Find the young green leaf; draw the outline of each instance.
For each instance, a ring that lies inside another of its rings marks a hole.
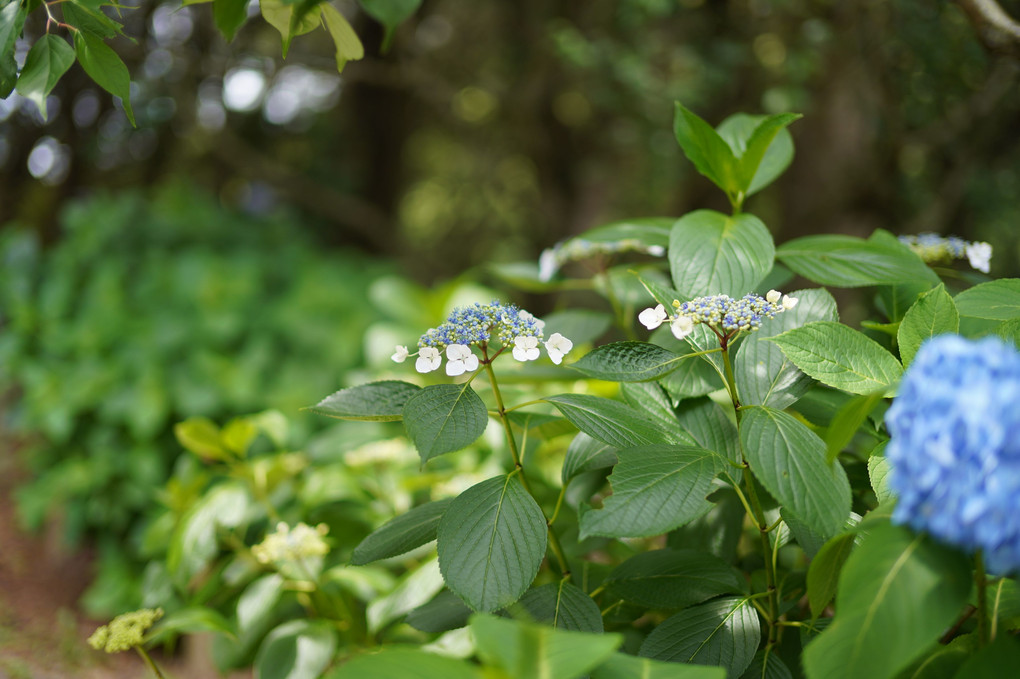
[[[231,452],[225,447],[218,427],[209,418],[193,417],[173,425],[174,433],[177,440],[184,448],[203,459],[208,460],[226,461],[232,458]]]
[[[880,391],[887,394],[893,390],[902,374],[902,369],[897,359],[879,344],[862,333],[840,323],[825,321],[817,321],[785,332],[767,340],[777,344],[786,356],[802,371],[823,384],[852,393],[865,395]]]
[[[561,472],[561,482],[565,485],[576,476],[584,472],[614,466],[618,460],[616,452],[616,448],[594,438],[583,432],[579,432],[570,443],[565,456]]]
[[[979,318],[1005,321],[1020,317],[1020,279],[1002,279],[979,284],[960,293],[955,297],[955,303],[960,315]]]
[[[404,407],[409,398],[420,392],[421,388],[411,383],[393,380],[386,380],[357,386],[341,390],[327,397],[314,406],[307,408],[310,412],[340,419],[367,421],[401,421]]]
[[[15,48],[17,39],[21,35],[28,11],[27,4],[16,1],[10,1],[0,7],[0,99],[6,98],[14,90],[18,75],[18,68],[15,56]]]
[[[482,675],[478,668],[468,661],[439,655],[416,648],[398,647],[384,647],[377,652],[360,654],[348,660],[326,675],[324,679],[408,679],[412,676],[416,679],[482,679]]]
[[[438,552],[441,571],[448,587],[476,611],[493,611],[517,601],[532,584],[546,551],[547,527],[543,512],[514,474],[490,479],[475,485],[457,497],[447,509],[440,522],[438,532]]]
[[[364,48],[359,38],[344,16],[328,2],[321,4],[321,14],[326,27],[336,46],[336,60],[338,72],[342,72],[344,67],[348,61],[359,60],[364,57]]]
[[[738,186],[745,196],[752,194],[770,182],[771,178],[766,179],[770,173],[774,172],[774,165],[763,168],[763,162],[778,134],[793,122],[803,117],[799,114],[789,113],[770,115],[761,120],[754,130],[747,142],[745,150],[739,154],[736,173]],[[756,182],[760,173],[762,174],[762,180]],[[767,173],[761,173],[764,168]]]
[[[576,586],[564,580],[529,589],[518,602],[507,608],[507,613],[511,618],[551,625],[554,628],[599,634],[604,632],[602,617],[599,607],[591,597]]]
[[[418,506],[392,519],[366,537],[354,550],[351,560],[352,565],[363,565],[377,560],[400,555],[436,539],[439,522],[453,498],[447,498]]]
[[[791,134],[784,128],[779,130],[762,159],[745,196],[753,194],[773,182],[792,162],[794,149]],[[739,113],[729,116],[715,129],[731,148],[736,156],[745,155],[751,137],[760,124],[765,120],[766,116]]]
[[[727,675],[726,670],[720,667],[660,662],[649,658],[641,658],[618,651],[591,673],[591,679],[726,679]]]
[[[306,11],[295,24],[295,10],[296,0],[288,3],[284,0],[260,0],[259,5],[263,18],[280,32],[282,39],[282,54],[285,59],[291,42],[294,37],[308,33],[320,25],[320,13]]]
[[[359,0],[362,7],[367,13],[381,23],[386,28],[381,48],[381,52],[386,52],[390,46],[394,31],[401,23],[412,16],[420,6],[423,0]]]
[[[667,619],[652,631],[642,644],[639,655],[659,660],[697,665],[717,665],[725,668],[731,677],[739,677],[751,663],[760,642],[760,625],[756,611],[746,598],[727,597],[713,600],[684,610]]]
[[[423,464],[433,457],[465,448],[479,438],[484,432],[488,419],[488,412],[480,397],[466,383],[461,385],[448,384],[429,386],[417,392],[408,399],[403,410],[404,425],[408,435],[417,449]]]
[[[639,382],[656,380],[676,370],[682,361],[687,358],[650,343],[628,341],[608,344],[596,348],[569,366],[592,378],[620,382]]]
[[[247,9],[250,0],[213,0],[213,17],[217,28],[229,43],[233,40],[237,32],[247,19]]]
[[[871,528],[863,541],[847,560],[839,579],[835,620],[805,648],[803,659],[808,679],[890,679],[936,642],[941,634],[957,619],[970,591],[970,566],[967,558],[955,550],[939,545],[922,535],[915,535],[908,529],[883,523]]]
[[[838,464],[830,465],[826,462],[824,442],[805,425],[785,412],[759,406],[748,406],[741,409],[740,436],[744,453],[755,476],[776,500],[813,530],[825,537],[829,537],[841,531],[850,514],[851,502],[850,486],[842,466]]]
[[[890,469],[889,461],[880,452],[876,451],[868,459],[868,470],[869,480],[879,505],[883,505],[895,500],[895,497],[888,486],[888,476]],[[881,444],[883,449],[885,444]]]
[[[487,615],[476,615],[471,618],[470,626],[479,654],[487,663],[501,669],[506,677],[545,677],[560,679],[577,679],[607,659],[622,644],[623,638],[620,634],[595,634],[564,630]]]
[[[665,549],[641,553],[623,562],[612,571],[605,582],[611,593],[629,602],[655,609],[677,609],[700,603],[716,596],[724,594],[740,594],[744,589],[742,581],[734,569],[720,559],[705,552],[688,549],[673,550]]]
[[[698,210],[685,215],[676,222],[671,232],[668,255],[674,287],[682,295],[678,299],[682,302],[696,297],[711,294],[724,294],[738,298],[753,290],[772,268],[775,249],[770,232],[758,218],[747,213],[730,216],[710,210]]]
[[[99,3],[90,6],[80,2],[65,2],[60,4],[64,22],[79,29],[80,31],[101,39],[108,39],[120,35],[124,35],[121,24],[113,20],[99,9]]]
[[[897,336],[901,359],[904,367],[909,366],[920,345],[927,339],[939,334],[959,332],[959,314],[952,298],[946,291],[944,285],[941,284],[921,295],[918,299],[907,311],[898,327]]]
[[[795,307],[764,321],[759,329],[742,340],[734,360],[735,379],[741,403],[748,405],[763,405],[779,409],[785,408],[796,402],[810,386],[811,381],[777,346],[766,339],[814,321],[838,321],[838,314],[835,299],[824,289],[797,290],[789,295],[799,300]]]
[[[277,678],[282,679],[313,679],[321,675],[331,661],[338,643],[337,632],[333,625],[323,620],[309,620],[297,619],[281,624],[270,632],[262,642],[254,660],[255,675],[263,679]]]
[[[580,523],[581,539],[594,535],[613,537],[648,537],[668,532],[707,512],[713,506],[706,499],[712,488],[712,481],[726,464],[717,454],[700,448],[668,445],[624,448],[618,451],[619,461],[609,479],[614,493],[606,499],[602,509],[588,511],[582,515]]]
[[[79,62],[87,74],[101,87],[113,95],[121,99],[126,114],[133,127],[136,123],[130,101],[130,76],[126,66],[117,54],[96,35],[78,30],[74,35],[75,50]]]
[[[855,287],[915,282],[919,280],[930,281],[933,285],[939,282],[937,275],[921,261],[919,257],[902,244],[873,238],[866,240],[850,236],[836,235],[815,235],[794,239],[778,247],[775,254],[776,259],[805,278],[826,285],[841,287]]]
[[[561,394],[543,399],[554,405],[565,417],[582,431],[596,439],[616,448],[631,447],[659,443],[693,443],[689,436],[680,430],[679,425],[675,430],[666,431],[634,409],[618,401],[584,394]]]
[[[678,102],[675,102],[674,134],[685,155],[695,166],[697,171],[708,178],[729,196],[734,196],[739,191],[735,175],[737,162],[731,148],[709,124]]]
[[[838,579],[844,565],[854,548],[857,535],[853,533],[842,533],[832,538],[826,542],[811,561],[807,576],[807,591],[810,608],[813,618],[818,618],[835,595],[837,590]]]

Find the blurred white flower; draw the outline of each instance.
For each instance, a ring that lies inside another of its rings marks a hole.
[[[395,347],[395,353],[391,357],[392,361],[399,363],[403,363],[405,359],[409,356],[409,352],[407,347],[399,345]]]
[[[783,295],[782,300],[782,305],[785,310],[793,309],[797,304],[799,300],[798,298],[791,297],[787,295]]]
[[[774,289],[769,291],[766,295],[766,300],[770,303],[774,304],[780,301],[782,297],[782,293]]]
[[[693,331],[694,325],[693,319],[685,315],[680,315],[670,322],[670,328],[673,335],[678,339],[682,339],[688,335]]]
[[[966,255],[971,266],[975,269],[987,274],[990,270],[990,259],[992,255],[992,246],[986,242],[971,242],[966,247]]]

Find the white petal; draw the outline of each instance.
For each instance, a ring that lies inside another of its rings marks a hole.
[[[477,369],[479,365],[479,360],[477,356],[472,354],[463,361],[466,371],[473,371]]]
[[[519,346],[515,346],[512,352],[513,357],[517,360],[523,362],[528,360],[527,355],[527,350]]]
[[[456,360],[447,362],[446,371],[447,376],[458,376],[464,373],[466,369],[464,361],[460,360]]]
[[[405,359],[409,357],[409,352],[407,347],[399,345],[395,347],[395,353],[391,357],[392,361],[399,363],[403,363]]]
[[[666,320],[667,316],[663,305],[659,304],[654,308],[645,308],[638,316],[638,320],[649,330],[653,330]]]
[[[798,298],[794,298],[787,295],[784,295],[782,299],[782,304],[785,310],[794,308],[797,304],[799,300]]]
[[[680,315],[670,323],[670,328],[673,335],[678,339],[682,339],[692,332],[694,325],[693,320],[689,317],[684,315]]]
[[[770,303],[774,304],[780,301],[782,294],[778,291],[774,290],[770,290],[766,296],[766,300]]]
[[[418,359],[416,360],[415,367],[419,373],[427,373],[439,368],[439,360],[434,361],[425,356],[419,355]]]
[[[559,365],[562,361],[563,355],[564,354],[554,348],[550,348],[547,343],[547,352],[549,356],[553,363]]]

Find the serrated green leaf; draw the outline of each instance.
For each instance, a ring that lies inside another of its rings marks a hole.
[[[418,506],[392,519],[366,537],[354,550],[351,560],[352,565],[363,565],[378,560],[400,555],[436,539],[439,521],[453,499],[447,498]]]
[[[1020,319],[1013,319],[1001,323],[992,330],[992,334],[997,336],[1008,342],[1011,342],[1015,347],[1020,348]]]
[[[837,322],[817,321],[785,332],[767,340],[777,344],[786,356],[802,371],[823,384],[852,393],[865,395],[881,391],[886,394],[893,391],[902,374],[902,369],[897,359],[878,343],[857,331]]]
[[[738,465],[742,463],[737,429],[722,408],[708,397],[703,397],[680,402],[676,410],[676,415],[685,431],[689,433],[700,447],[714,452]],[[735,468],[730,472],[739,480],[741,471]]]
[[[443,514],[438,531],[438,550],[440,566],[446,585],[476,611],[492,611],[509,605],[519,599],[533,582],[545,553],[547,538],[547,525],[541,509],[516,476],[512,474],[493,478],[475,485],[456,498]]]
[[[691,439],[678,429],[674,431],[665,431],[654,422],[644,417],[636,410],[618,401],[584,394],[562,394],[543,399],[553,404],[569,420],[582,431],[596,439],[617,448],[629,447],[659,443],[694,443]]]
[[[667,619],[652,631],[641,646],[640,655],[659,660],[682,663],[720,666],[725,668],[729,676],[739,677],[751,663],[760,642],[760,625],[756,611],[746,598],[727,597],[713,600],[687,609]]]
[[[762,649],[756,653],[751,663],[739,679],[793,679],[793,676],[786,664],[781,660],[775,649],[766,650]]]
[[[894,496],[888,486],[888,476],[890,469],[888,461],[883,455],[873,454],[868,460],[868,469],[869,479],[879,504],[882,505],[894,500]]]
[[[667,392],[658,383],[642,382],[640,383],[625,383],[621,385],[620,394],[628,404],[647,418],[657,422],[666,430],[678,429],[680,425],[672,400]]]
[[[853,678],[890,679],[936,642],[941,634],[957,619],[970,591],[970,565],[964,555],[903,528],[882,523],[872,527],[863,541],[847,560],[839,579],[834,621],[806,647],[803,658],[808,679],[849,679]]]
[[[659,445],[621,449],[617,454],[620,459],[609,478],[614,493],[606,499],[602,509],[589,511],[581,517],[580,528],[581,539],[594,535],[610,537],[646,537],[661,534],[678,527],[708,511],[712,505],[706,498],[712,488],[712,480],[724,468],[725,462],[716,454],[700,448],[682,446]]]
[[[561,472],[561,482],[565,485],[576,476],[584,472],[614,466],[617,462],[616,448],[595,439],[583,432],[579,432],[570,443],[565,456]]]
[[[760,328],[741,341],[734,360],[734,375],[741,403],[748,405],[763,405],[779,409],[788,407],[797,401],[810,386],[812,380],[798,369],[779,347],[766,339],[814,321],[838,321],[838,314],[835,299],[825,289],[809,289],[789,293],[799,301],[794,308],[778,314],[772,319],[764,320]]]
[[[408,613],[405,622],[416,629],[429,633],[441,633],[466,626],[469,618],[473,612],[459,597],[445,588],[433,599]]]
[[[793,140],[786,128],[779,130],[763,157],[753,178],[745,193],[745,197],[753,194],[770,184],[789,166],[793,158]],[[731,148],[736,156],[744,156],[752,135],[766,116],[751,115],[739,113],[730,116],[717,126],[716,130]]]
[[[687,524],[669,533],[666,545],[671,548],[691,548],[715,555],[727,563],[736,563],[737,550],[743,531],[743,526],[746,515],[744,507],[736,493],[730,489],[722,489],[710,494],[709,498],[713,505],[709,512],[693,520]]]
[[[667,663],[618,652],[591,673],[591,679],[726,679],[726,670],[722,668],[697,665],[684,665],[676,663]]]
[[[433,457],[462,449],[474,442],[484,433],[488,419],[488,412],[480,397],[466,383],[462,385],[445,384],[426,387],[408,398],[403,410],[404,425],[408,435],[417,449],[423,464]]]
[[[908,367],[922,342],[938,334],[959,332],[959,314],[952,298],[946,291],[944,285],[940,285],[922,294],[918,299],[907,311],[898,327],[897,336],[901,359],[904,367]]]
[[[676,370],[688,356],[678,355],[659,346],[645,342],[624,341],[612,343],[598,347],[569,366],[592,378],[620,382],[639,382],[656,380]]]
[[[130,101],[130,76],[127,68],[118,55],[98,37],[84,31],[74,32],[75,51],[79,62],[85,71],[98,85],[111,94],[121,99],[126,114],[132,125],[136,125]]]
[[[330,663],[338,643],[337,632],[330,623],[320,620],[312,621],[299,619],[286,622],[272,630],[262,642],[254,660],[255,679],[317,679]]]
[[[468,661],[442,656],[415,648],[406,648],[387,646],[376,652],[357,655],[326,675],[324,679],[483,679],[479,669]]]
[[[772,268],[775,249],[771,235],[763,223],[753,215],[746,213],[731,216],[710,210],[697,210],[686,215],[676,222],[671,232],[668,255],[674,288],[680,293],[680,302],[704,295],[723,294],[738,298],[753,290]]]
[[[776,176],[767,176],[777,170],[779,164],[773,161],[763,167],[766,155],[771,149],[779,134],[791,123],[802,117],[800,114],[783,113],[768,116],[760,121],[747,141],[746,148],[742,153],[738,153],[737,169],[736,174],[738,186],[745,196],[750,195],[771,182]],[[790,155],[792,160],[792,144],[790,144]],[[782,147],[785,145],[781,142],[777,146]]]
[[[826,542],[811,561],[807,575],[807,593],[813,619],[819,617],[835,595],[837,590],[838,580],[843,567],[854,548],[856,533],[843,533],[832,538]]]
[[[731,148],[709,124],[678,102],[675,102],[674,135],[685,155],[695,166],[698,172],[708,178],[728,195],[735,195],[738,190],[735,174],[737,161]]]
[[[740,436],[744,453],[755,476],[775,499],[810,528],[827,539],[842,529],[850,513],[851,497],[850,486],[842,466],[838,464],[830,465],[825,460],[825,443],[805,425],[787,413],[761,406],[749,406],[741,409]]]
[[[939,282],[937,275],[914,253],[901,243],[891,242],[881,237],[866,240],[851,236],[835,235],[817,235],[798,238],[783,244],[776,249],[775,258],[798,274],[821,284],[839,287],[855,287],[915,282],[919,280],[928,281],[933,285]]]
[[[565,580],[529,589],[521,599],[507,609],[507,614],[515,619],[546,624],[554,628],[599,634],[604,632],[601,611],[593,599],[579,588]]]
[[[559,679],[576,679],[603,662],[621,645],[623,638],[618,634],[593,634],[559,629],[486,615],[476,615],[471,618],[470,626],[480,655],[487,663],[501,668],[507,677],[544,677]]]
[[[229,42],[233,40],[241,26],[246,22],[248,15],[247,9],[250,0],[213,0],[213,15],[216,26],[220,32]]]
[[[38,39],[29,52],[16,87],[19,94],[35,103],[44,121],[47,119],[46,98],[63,74],[68,70],[75,60],[74,50],[64,39],[52,34],[47,34]]]
[[[684,608],[723,594],[740,594],[743,589],[743,582],[734,569],[720,559],[708,553],[687,549],[662,549],[638,554],[617,566],[604,581],[611,593],[629,602],[654,609]]]
[[[310,412],[340,419],[368,421],[401,421],[404,407],[410,397],[420,392],[422,388],[407,382],[390,380],[370,383],[341,390],[327,397],[314,406],[307,408]]]
[[[338,72],[342,72],[347,61],[363,59],[364,55],[364,48],[359,38],[344,16],[328,2],[321,5],[321,13],[327,29],[333,39],[336,49],[336,60]]]
[[[955,303],[960,315],[964,316],[996,320],[1010,320],[1020,317],[1020,279],[1010,278],[991,281],[977,285],[958,294],[955,298]]]

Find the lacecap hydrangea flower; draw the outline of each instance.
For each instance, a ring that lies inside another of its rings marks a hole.
[[[739,332],[757,330],[763,321],[795,306],[799,300],[771,289],[764,298],[750,293],[738,299],[734,299],[724,294],[700,297],[682,303],[677,300],[673,301],[674,313],[668,313],[664,305],[644,309],[638,316],[638,320],[648,329],[652,330],[668,322],[672,333],[678,339],[682,339],[692,332],[696,324],[703,323],[708,325],[721,336],[731,336]]]
[[[292,528],[284,522],[278,522],[275,532],[266,536],[262,542],[252,547],[252,553],[260,563],[282,563],[298,561],[308,557],[323,556],[329,552],[329,547],[323,538],[328,532],[328,526],[321,524],[313,528],[303,523],[298,523]]]
[[[548,248],[541,253],[539,260],[539,279],[544,282],[550,281],[561,267],[568,262],[588,258],[596,255],[626,252],[635,252],[659,257],[664,256],[666,252],[664,247],[660,245],[648,245],[637,239],[623,239],[615,241],[591,241],[580,238],[575,238],[557,244],[552,248]]]
[[[145,632],[164,615],[161,608],[156,609],[143,609],[123,614],[116,617],[107,625],[101,626],[86,640],[94,649],[112,653],[124,651],[143,644]]]
[[[471,347],[496,348],[496,355],[509,347],[514,358],[522,362],[539,359],[540,354],[539,345],[543,344],[551,360],[557,364],[561,363],[563,356],[573,348],[572,342],[560,333],[554,333],[543,343],[544,322],[514,305],[495,301],[487,305],[476,304],[456,308],[440,326],[430,329],[418,339],[418,353],[410,354],[407,346],[397,346],[391,360],[400,363],[412,355],[417,356],[415,367],[418,372],[428,373],[441,367],[444,352],[447,359],[446,374],[456,376],[477,370],[481,362]]]
[[[920,256],[925,263],[947,263],[953,260],[967,258],[971,267],[984,273],[989,273],[992,253],[992,246],[986,242],[969,242],[955,236],[943,237],[930,232],[913,235],[902,235],[898,239]]]
[[[1020,355],[1015,348],[994,337],[972,342],[954,335],[941,335],[924,342],[904,376],[897,395],[885,418],[891,437],[885,453],[891,468],[888,485],[898,498],[892,521],[906,525],[969,552],[982,551],[989,570],[1001,574],[1020,570]]]

